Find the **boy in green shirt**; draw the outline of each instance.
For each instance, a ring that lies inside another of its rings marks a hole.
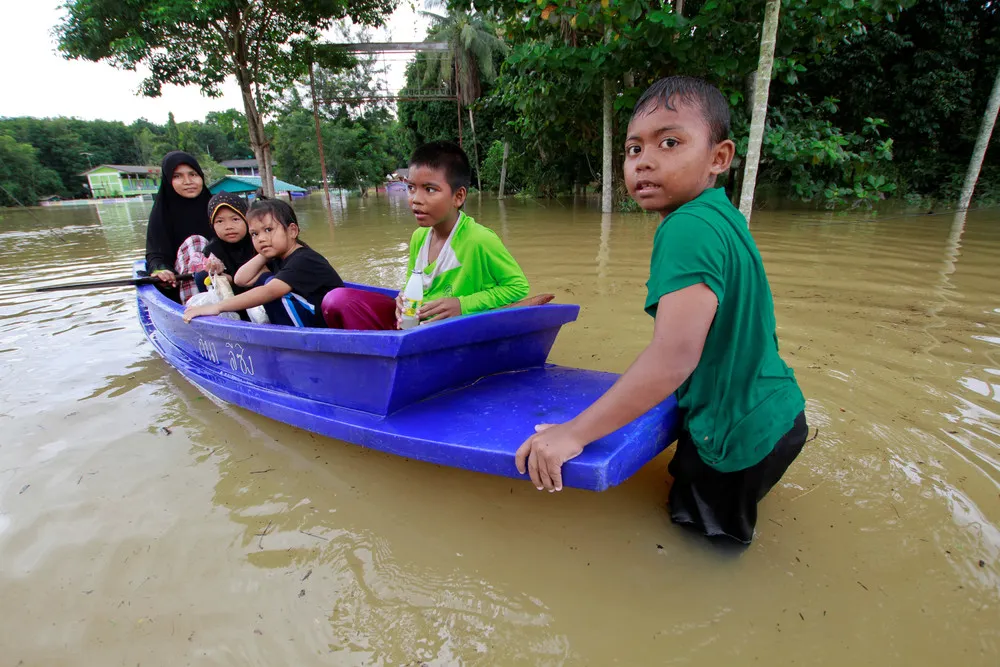
[[[523,272],[494,231],[479,224],[462,210],[471,180],[471,165],[463,149],[451,142],[435,141],[417,148],[410,160],[407,180],[410,206],[419,227],[411,235],[407,279],[416,269],[423,273],[424,304],[419,313],[422,322],[433,322],[455,316],[476,313],[509,305],[527,296],[530,287]],[[402,302],[397,297],[397,320],[401,320]]]
[[[702,80],[670,76],[652,85],[637,102],[628,130],[624,172],[630,195],[645,209],[665,216],[655,235],[645,311],[655,318],[653,341],[608,392],[582,413],[566,424],[544,425],[516,451],[515,464],[522,474],[527,471],[538,489],[561,490],[561,464],[579,455],[586,445],[628,424],[676,392],[683,426],[669,471],[674,478],[669,497],[671,519],[709,536],[727,536],[747,545],[753,538],[758,502],[775,485],[805,444],[807,432],[803,397],[792,371],[779,356],[772,296],[760,256],[744,218],[715,184],[717,176],[729,168],[736,147],[729,137],[729,109],[720,91]]]
[[[437,322],[447,318],[481,312],[513,304],[527,297],[529,285],[522,270],[494,232],[476,222],[462,210],[471,180],[471,165],[465,152],[453,142],[439,141],[419,146],[410,159],[408,183],[409,203],[418,225],[410,240],[407,280],[416,269],[422,271],[424,303],[419,312],[422,323]],[[359,330],[389,330],[399,328],[402,316],[401,294],[395,300],[374,292],[349,288],[340,288],[329,293],[321,305],[328,327]]]

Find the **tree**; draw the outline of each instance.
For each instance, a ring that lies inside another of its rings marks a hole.
[[[834,94],[840,101],[838,124],[848,132],[862,132],[867,117],[883,118],[895,142],[893,173],[888,174],[904,193],[916,193],[953,200],[957,199],[1000,63],[1000,7],[988,0],[924,0],[894,15],[893,20],[869,24],[864,32],[844,42],[806,71],[792,87],[779,78],[773,82],[775,98],[803,92],[815,101]],[[987,152],[984,171],[976,191],[989,195],[990,184],[983,181],[984,177],[1000,184],[1000,151]]]
[[[165,84],[198,85],[206,95],[218,95],[220,86],[228,76],[234,76],[242,94],[251,147],[258,162],[265,194],[273,195],[271,148],[264,121],[278,96],[306,73],[307,62],[297,55],[294,44],[313,42],[336,20],[349,17],[356,23],[379,26],[395,4],[395,0],[214,0],[206,3],[193,0],[133,0],[125,4],[115,0],[68,0],[66,16],[56,29],[60,49],[67,57],[109,62],[120,69],[134,70],[141,65],[150,71],[141,88],[143,95],[157,97]]]
[[[373,52],[354,55],[354,61],[351,67],[332,69],[320,66],[314,68],[315,87],[320,109],[330,118],[340,118],[355,117],[373,112],[379,109],[389,109],[387,82],[388,66],[383,62],[379,61]],[[338,38],[341,43],[371,43],[371,33],[363,28],[354,31],[347,24],[340,27]]]
[[[424,61],[424,85],[445,84],[451,86],[455,80],[456,69],[458,77],[456,90],[461,103],[467,106],[473,104],[481,95],[484,83],[491,83],[497,76],[495,59],[508,51],[506,45],[497,35],[497,27],[491,23],[481,14],[457,10],[444,15],[426,11],[420,13],[433,21],[425,40],[433,42],[447,42],[451,48],[448,52],[427,52]]]
[[[17,142],[12,136],[0,134],[0,204],[7,206],[22,204],[27,206],[36,205],[41,197],[56,193],[63,188],[58,175],[53,170],[45,168],[39,163],[37,150],[30,145]]]
[[[754,76],[755,86],[753,100],[753,109],[747,153],[744,163],[744,173],[742,181],[742,192],[740,200],[740,211],[749,223],[752,211],[760,153],[768,104],[768,98],[774,59],[775,47],[781,0],[767,0],[761,33],[759,64]]]
[[[64,197],[85,196],[87,191],[84,187],[85,179],[81,174],[91,167],[85,154],[91,151],[92,146],[86,144],[75,130],[73,121],[65,118],[47,119],[18,118],[4,120],[0,126],[0,130],[15,138],[17,142],[33,146],[37,151],[39,163],[57,173],[62,186],[57,193]]]
[[[973,152],[960,196],[958,206],[961,211],[969,208],[985,155],[1000,108],[1000,71],[998,71],[986,111],[984,113],[978,138]]]
[[[506,45],[497,35],[497,27],[480,14],[457,10],[444,15],[426,11],[421,13],[430,18],[433,23],[427,34],[427,41],[447,42],[451,48],[448,52],[428,52],[424,61],[425,67],[423,77],[425,85],[442,83],[448,86],[455,85],[460,104],[467,106],[473,138],[473,150],[478,178],[479,167],[478,150],[472,106],[482,95],[484,83],[491,84],[497,77],[496,61],[508,52]]]
[[[601,123],[605,80],[612,82],[614,146],[622,146],[626,121],[639,94],[656,79],[675,73],[703,77],[720,88],[740,117],[746,97],[746,80],[757,69],[763,1],[714,0],[688,3],[684,15],[660,0],[603,0],[599,3],[574,0],[550,0],[534,3],[513,0],[458,1],[458,5],[497,12],[506,39],[513,45],[497,85],[514,127],[545,162],[569,152],[575,156],[574,173],[593,173],[592,166],[600,163]],[[777,47],[774,65],[775,76],[792,85],[803,72],[846,41],[864,33],[868,26],[898,13],[900,6],[913,0],[888,3],[877,0],[789,0],[783,4],[780,30],[785,37]]]
[[[168,118],[166,126],[166,134],[165,139],[171,150],[183,150],[182,145],[180,132],[172,112],[168,112]]]
[[[411,143],[416,146],[432,141],[441,140],[458,140],[458,126],[454,103],[443,101],[426,101],[410,100],[399,102],[397,107],[400,122],[408,129],[411,135]],[[415,59],[407,66],[405,89],[414,93],[423,89],[423,80],[427,57],[427,53],[418,53]]]
[[[134,142],[138,158],[138,164],[143,165],[152,165],[156,161],[155,136],[151,129],[147,127],[142,127],[134,136]]]
[[[217,128],[227,139],[229,146],[229,153],[234,160],[253,156],[253,152],[250,146],[250,138],[245,115],[234,108],[220,112],[210,112],[206,115],[205,122],[206,126]]]

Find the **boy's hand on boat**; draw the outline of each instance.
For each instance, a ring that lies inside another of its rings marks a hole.
[[[420,319],[429,322],[434,322],[453,317],[459,316],[463,313],[460,300],[454,297],[449,297],[435,300],[427,303],[420,308]]]
[[[215,316],[220,314],[219,304],[207,304],[209,305],[187,307],[183,314],[183,319],[185,323],[190,323],[192,319],[202,316]]]
[[[587,443],[581,441],[567,424],[542,424],[535,427],[536,433],[521,445],[515,455],[515,464],[520,474],[527,472],[538,490],[561,491],[563,486],[561,468],[564,463],[578,456]]]

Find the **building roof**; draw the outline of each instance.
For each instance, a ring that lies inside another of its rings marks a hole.
[[[258,168],[258,163],[256,159],[235,159],[233,160],[228,160],[220,162],[220,165],[228,169],[245,168]],[[272,158],[272,165],[276,164]]]
[[[158,175],[160,172],[160,166],[124,165],[101,164],[85,171],[80,175],[86,175],[100,169],[111,168],[121,173],[143,175]]]
[[[213,195],[219,192],[244,193],[255,192],[262,184],[261,178],[257,176],[244,176],[230,175],[213,183],[208,188]],[[288,183],[276,178],[274,180],[274,188],[275,192],[308,192],[305,188]]]

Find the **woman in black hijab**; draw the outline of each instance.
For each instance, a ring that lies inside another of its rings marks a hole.
[[[197,160],[189,154],[181,151],[173,151],[164,157],[161,168],[162,180],[149,220],[147,229],[146,248],[147,271],[158,278],[163,285],[177,286],[175,271],[178,265],[178,251],[187,239],[193,236],[211,238],[211,229],[207,212],[207,205],[211,195],[204,182],[204,174]]]

